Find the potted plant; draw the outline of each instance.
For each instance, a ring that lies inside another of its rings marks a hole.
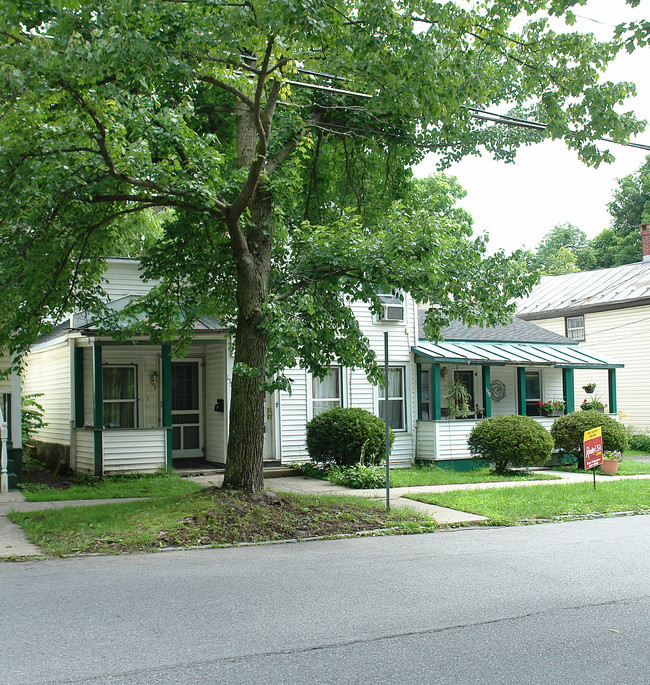
[[[540,413],[540,415],[549,416],[559,416],[563,415],[566,409],[566,403],[562,400],[553,400],[545,402],[538,401],[538,405]]]
[[[585,392],[589,394],[593,393],[596,387],[596,383],[588,383],[582,388],[586,391]]]
[[[592,409],[604,414],[605,405],[598,398],[594,398],[589,401],[586,397],[581,404],[580,407],[583,410],[588,410]]]
[[[622,457],[621,452],[617,451],[610,451],[608,450],[603,452],[603,462],[601,465],[601,472],[605,475],[614,475],[618,473],[619,464]]]
[[[457,381],[450,385],[447,392],[444,397],[447,401],[447,417],[458,417],[462,418],[467,417],[470,413],[470,408],[471,396],[466,386],[461,382]]]

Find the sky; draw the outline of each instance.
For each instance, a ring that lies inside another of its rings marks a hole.
[[[580,228],[591,238],[609,226],[610,217],[607,208],[619,179],[637,170],[644,162],[648,151],[603,143],[617,159],[613,164],[601,164],[598,169],[587,167],[560,141],[548,141],[520,149],[514,163],[508,164],[494,160],[487,154],[481,157],[469,157],[451,166],[446,173],[456,176],[468,195],[460,203],[474,217],[474,234],[488,233],[490,252],[501,248],[509,252],[521,247],[534,248],[556,224],[568,222]],[[618,57],[605,74],[607,79],[633,81],[637,88],[637,97],[628,100],[624,110],[634,110],[638,117],[649,121],[645,131],[635,137],[636,142],[650,144],[650,50],[650,46]],[[600,40],[607,40],[616,24],[629,19],[650,18],[650,0],[642,0],[638,8],[632,9],[622,0],[590,0],[586,6],[574,8],[578,20],[573,30],[595,33]],[[430,153],[415,169],[416,176],[422,177],[436,172],[437,157]]]

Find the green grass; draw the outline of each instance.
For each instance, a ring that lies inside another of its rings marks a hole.
[[[387,513],[381,504],[356,497],[276,495],[256,496],[238,492],[214,489],[182,496],[23,513],[11,512],[10,519],[23,527],[30,540],[54,556],[77,553],[118,553],[136,551],[153,551],[162,547],[175,546],[218,545],[322,536],[331,537],[373,530],[394,533],[430,532],[436,529],[436,524],[429,518],[408,510],[394,509]]]
[[[497,475],[488,468],[484,468],[461,472],[433,465],[429,466],[390,470],[391,487],[401,487],[435,485],[459,484],[529,480],[556,480],[557,476],[538,472],[512,471],[503,476]]]
[[[575,484],[545,485],[458,491],[442,493],[411,494],[407,498],[488,517],[491,523],[509,525],[536,520],[552,520],[560,517],[590,514],[604,514],[623,511],[648,514],[650,510],[650,480],[643,479],[599,482],[595,491],[590,481]]]
[[[633,459],[622,458],[619,464],[618,475],[639,475],[650,474],[650,463],[640,462]],[[558,470],[572,472],[585,473],[585,471],[574,466],[560,466],[558,467],[552,467]],[[601,469],[597,467],[597,475],[606,475],[601,473]]]
[[[649,456],[648,451],[636,450],[629,449],[624,451],[623,456],[633,458],[631,457],[645,456]]]
[[[192,481],[183,478],[170,472],[151,474],[118,475],[109,477],[86,484],[74,484],[67,488],[55,488],[44,486],[40,484],[25,484],[20,488],[27,501],[37,502],[42,501],[82,500],[101,499],[114,499],[134,497],[162,497],[183,494],[197,490],[201,487]]]

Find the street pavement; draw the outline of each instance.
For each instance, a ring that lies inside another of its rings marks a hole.
[[[650,515],[517,527],[453,529],[441,533],[114,556],[106,555],[0,564],[0,586],[4,589],[0,625],[0,685],[50,684],[129,685],[175,684],[312,683],[486,685],[647,685],[650,614]]]

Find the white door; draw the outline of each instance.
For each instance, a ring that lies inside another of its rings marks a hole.
[[[274,424],[275,420],[275,409],[274,394],[265,393],[264,423],[264,438],[263,461],[273,461],[276,459],[275,454]]]
[[[202,415],[203,414],[201,368],[201,360],[173,361],[171,366],[172,388],[172,459],[201,457],[204,455]]]

